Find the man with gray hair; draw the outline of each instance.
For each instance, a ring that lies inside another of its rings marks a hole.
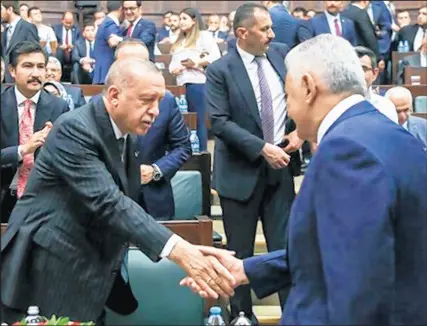
[[[62,66],[60,62],[56,57],[50,56],[46,68],[46,81],[55,81],[60,83],[64,88],[67,94],[61,96],[69,103],[70,109],[78,108],[86,104],[86,101],[83,95],[82,91],[80,87],[61,83],[62,72]]]
[[[400,86],[391,88],[386,92],[385,97],[387,98],[395,105],[398,117],[399,123],[401,126],[411,133],[411,134],[422,142],[425,149],[427,149],[427,120],[422,118],[416,117],[411,115],[413,111],[413,98],[410,90],[406,88]]]
[[[424,306],[427,301],[427,256],[424,251],[427,246],[427,202],[425,198],[427,191],[427,163],[425,151],[417,140],[383,115],[365,99],[366,91],[363,72],[356,54],[350,43],[339,37],[324,33],[298,46],[287,55],[286,62],[287,69],[286,88],[289,115],[295,120],[300,137],[319,143],[318,149],[305,176],[303,184],[293,206],[289,222],[289,238],[287,249],[243,260],[239,260],[228,253],[218,257],[221,263],[229,269],[239,284],[250,284],[259,298],[292,284],[281,322],[287,325],[388,325],[392,324],[413,325],[427,324],[427,311]],[[188,278],[180,283],[191,286],[194,291],[201,290]]]
[[[232,295],[234,280],[228,271],[217,262],[204,257],[200,250],[158,223],[134,201],[139,185],[139,168],[135,160],[135,135],[145,135],[159,114],[158,104],[165,93],[165,81],[160,71],[150,62],[133,58],[116,61],[111,67],[106,79],[102,101],[91,103],[78,110],[74,110],[55,123],[34,166],[35,172],[30,175],[26,190],[12,213],[9,226],[2,238],[1,290],[2,320],[10,324],[24,316],[28,306],[36,303],[46,317],[55,314],[68,317],[72,320],[96,321],[96,325],[103,325],[105,305],[123,315],[132,313],[138,306],[130,288],[125,259],[129,243],[135,245],[153,261],[167,258],[179,265],[183,270],[197,280],[201,286],[215,296],[215,292],[225,296]]]

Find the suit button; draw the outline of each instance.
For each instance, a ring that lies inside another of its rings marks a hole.
[[[119,270],[120,269],[116,268],[112,270],[112,275],[116,275],[118,272]]]

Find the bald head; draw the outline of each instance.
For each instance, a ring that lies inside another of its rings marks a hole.
[[[141,59],[145,61],[149,61],[149,53],[148,49],[144,43],[136,39],[129,39],[120,43],[117,47],[115,51],[115,60],[121,60],[129,58],[134,58]]]
[[[407,121],[409,117],[412,112],[413,102],[413,98],[410,90],[409,89],[399,86],[391,88],[386,92],[385,97],[387,98],[395,105],[399,120],[399,124],[402,125]]]

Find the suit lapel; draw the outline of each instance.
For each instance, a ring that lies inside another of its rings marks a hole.
[[[125,194],[128,195],[129,191],[128,186],[128,182],[125,170],[125,166],[121,160],[121,155],[118,144],[118,141],[115,136],[112,124],[111,123],[110,118],[106,110],[102,97],[101,96],[98,100],[93,102],[95,110],[95,114],[97,122],[101,130],[102,139],[103,139],[114,168],[111,174],[118,176],[119,185]]]
[[[249,109],[259,127],[262,129],[261,119],[260,116],[254,91],[248,74],[245,67],[243,62],[237,50],[237,43],[236,48],[232,48],[234,52],[230,52],[233,56],[229,63],[229,67],[231,74],[235,79],[235,83],[240,90],[241,94],[244,98]]]
[[[10,45],[16,43],[16,38],[20,35],[23,23],[23,21],[21,18],[18,23],[16,25],[15,30],[14,30],[10,41],[8,45],[7,51],[9,52],[11,48]]]
[[[2,107],[1,111],[2,125],[1,123],[2,128],[6,129],[4,134],[10,135],[14,141],[14,143],[19,144],[19,124],[16,98],[14,94],[14,87],[12,87],[2,94],[5,96],[5,102],[8,106]]]
[[[330,29],[328,21],[326,15],[323,13],[321,16],[322,25],[323,27],[323,31],[321,32],[332,33],[332,31]]]
[[[34,132],[36,132],[44,128],[45,123],[49,121],[52,114],[51,114],[53,109],[54,109],[50,104],[50,98],[48,97],[52,96],[48,94],[43,90],[42,89],[40,96],[36,109],[34,125]]]
[[[282,84],[286,83],[285,82],[285,69],[284,60],[277,51],[274,51],[274,50],[270,48],[267,52],[267,57],[276,72],[280,77],[282,81]]]

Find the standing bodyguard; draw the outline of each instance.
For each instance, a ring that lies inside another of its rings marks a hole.
[[[238,8],[234,20],[234,32],[237,39],[236,47],[229,47],[229,53],[209,66],[207,70],[206,96],[207,110],[211,115],[213,132],[215,136],[215,156],[213,174],[213,186],[219,193],[228,248],[236,252],[237,257],[244,258],[252,256],[254,251],[254,242],[258,220],[261,219],[269,251],[284,248],[289,211],[295,195],[292,171],[288,166],[290,161],[289,153],[298,149],[303,144],[294,131],[286,136],[288,123],[284,87],[285,74],[284,53],[270,44],[274,37],[270,14],[264,6],[248,2]],[[249,286],[236,288],[236,295],[230,300],[233,318],[242,311],[256,322],[256,318],[252,312],[252,304]],[[277,146],[286,138],[290,144],[284,148]],[[286,292],[281,292],[280,301],[285,302]]]

